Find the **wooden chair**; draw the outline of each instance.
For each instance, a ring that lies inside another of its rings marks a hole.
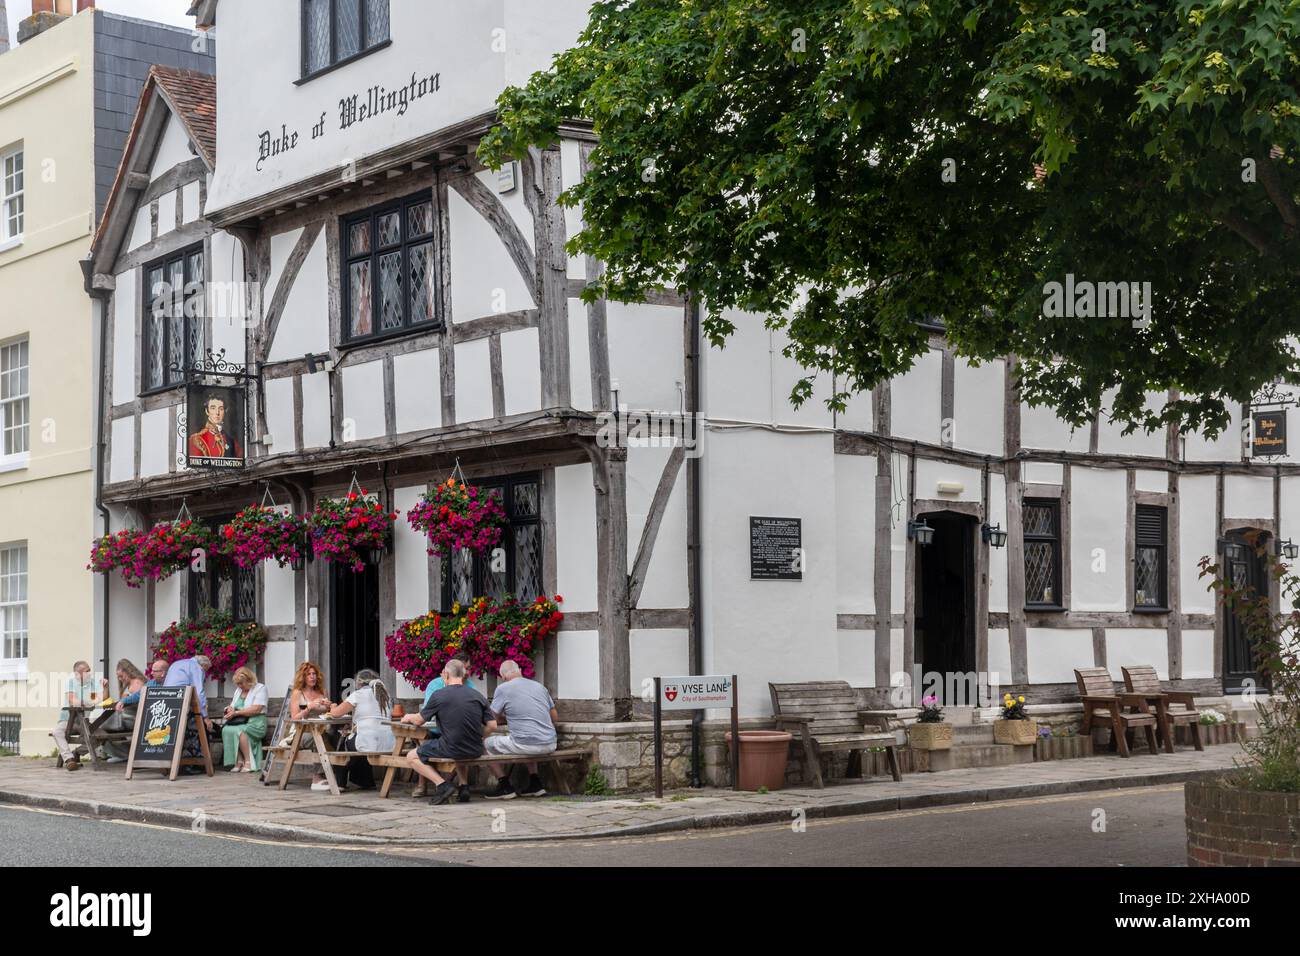
[[[1162,719],[1160,728],[1166,751],[1174,753],[1174,730],[1177,724],[1188,724],[1196,751],[1204,750],[1199,728],[1200,724],[1200,715],[1195,706],[1193,693],[1186,691],[1164,690],[1154,666],[1146,665],[1121,668],[1127,692],[1145,695],[1158,703],[1158,717]]]
[[[1130,729],[1141,727],[1144,731],[1152,755],[1159,753],[1156,735],[1157,715],[1150,711],[1145,697],[1137,694],[1116,694],[1113,681],[1107,669],[1102,667],[1078,669],[1074,671],[1084,712],[1082,735],[1090,735],[1094,721],[1109,725],[1112,735],[1112,744],[1124,758],[1130,757],[1130,749],[1127,734]]]
[[[821,766],[822,755],[837,751],[849,751],[848,776],[861,778],[862,774],[862,750],[873,747],[885,747],[892,777],[896,781],[902,780],[897,751],[902,731],[889,731],[888,724],[893,715],[889,712],[860,710],[856,693],[845,681],[815,681],[796,683],[768,683],[776,729],[792,729],[801,741],[805,757],[805,780],[820,788],[825,786]]]

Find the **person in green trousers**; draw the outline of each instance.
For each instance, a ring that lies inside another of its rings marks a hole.
[[[233,676],[237,692],[231,704],[224,712],[225,722],[222,727],[223,763],[234,772],[252,773],[260,768],[262,760],[262,747],[266,732],[268,696],[266,685],[257,682],[254,672],[247,667],[240,667]]]

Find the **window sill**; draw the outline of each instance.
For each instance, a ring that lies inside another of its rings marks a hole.
[[[398,339],[445,330],[445,323],[436,321],[423,323],[417,326],[405,327],[381,333],[346,339],[339,344],[338,348],[341,353],[351,350]]]
[[[24,470],[29,467],[30,459],[29,453],[7,457],[0,457],[0,474]]]
[[[11,681],[27,681],[29,674],[26,661],[0,665],[0,682]]]
[[[295,86],[300,86],[336,70],[349,65],[374,53],[391,46],[392,42],[391,38],[371,46],[359,52],[310,74],[304,76],[293,82]]]
[[[1026,604],[1023,609],[1027,612],[1056,612],[1063,613],[1068,611],[1068,608],[1060,605],[1050,604]]]
[[[22,245],[24,241],[24,236],[20,235],[10,239],[4,240],[0,240],[0,253],[2,253],[18,247]]]
[[[1170,608],[1166,607],[1146,606],[1134,607],[1131,612],[1134,614],[1144,614],[1157,615],[1170,613]]]

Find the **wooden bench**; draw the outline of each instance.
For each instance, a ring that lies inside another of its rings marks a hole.
[[[1103,667],[1074,669],[1084,715],[1081,734],[1090,735],[1094,721],[1110,726],[1113,745],[1125,759],[1131,755],[1127,735],[1131,729],[1140,727],[1144,730],[1150,751],[1154,755],[1159,753],[1156,735],[1158,723],[1157,714],[1151,712],[1146,697],[1140,694],[1116,694],[1114,683],[1107,669]]]
[[[868,748],[883,747],[886,751],[892,777],[896,781],[902,780],[897,752],[903,730],[891,731],[888,724],[893,715],[889,712],[863,710],[859,708],[856,691],[845,681],[815,681],[796,683],[769,683],[774,720],[778,729],[791,728],[801,740],[805,757],[805,779],[819,788],[825,787],[820,761],[823,755],[838,751],[849,751],[848,776],[861,778],[862,774],[862,751]]]
[[[406,752],[409,745],[418,745],[428,733],[424,726],[392,722],[395,738],[393,752],[386,754],[367,754],[372,765],[385,768],[384,780],[380,788],[380,796],[387,798],[397,773],[410,768]],[[567,748],[540,755],[485,755],[474,759],[453,761],[456,765],[468,768],[498,764],[515,765],[535,762],[539,764],[557,764],[569,761],[579,761],[585,764],[590,760],[591,752],[586,748]],[[560,773],[556,775],[561,793],[570,794],[572,790],[564,774]],[[413,796],[424,795],[425,778],[417,776]]]
[[[1204,749],[1200,732],[1200,715],[1194,703],[1194,696],[1191,692],[1164,690],[1155,668],[1152,664],[1121,668],[1126,689],[1130,693],[1146,695],[1147,699],[1157,704],[1157,715],[1166,751],[1174,753],[1174,728],[1179,724],[1189,725],[1194,747],[1198,752]]]

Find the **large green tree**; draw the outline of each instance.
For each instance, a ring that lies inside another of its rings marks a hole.
[[[1300,0],[984,0],[599,0],[577,45],[499,101],[501,123],[479,148],[493,165],[554,142],[564,120],[589,119],[599,137],[588,175],[563,198],[584,208],[585,229],[569,241],[572,251],[600,257],[609,268],[592,294],[633,301],[655,285],[686,287],[706,304],[705,330],[716,345],[732,331],[723,311],[733,307],[761,313],[791,337],[790,355],[840,383],[833,403],[907,369],[927,345],[921,317],[941,317],[959,353],[979,360],[1017,352],[1025,397],[1081,425],[1102,409],[1130,426],[1222,429],[1230,402],[1245,401],[1264,383],[1298,376],[1288,337],[1300,332],[1295,155],[1300,157]],[[1079,282],[1149,282],[1154,295],[1150,319],[1044,315],[1045,286],[1070,274]],[[1184,398],[1162,408],[1148,408],[1144,395],[1173,389]],[[797,401],[811,396],[811,377],[794,389]]]

